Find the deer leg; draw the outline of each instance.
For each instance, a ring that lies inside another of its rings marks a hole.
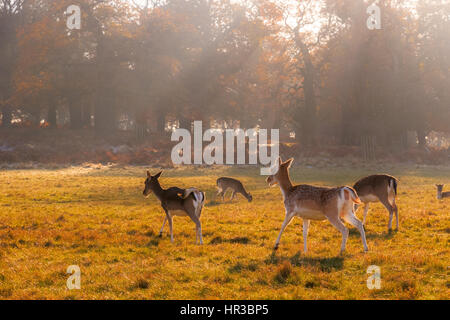
[[[294,215],[295,214],[286,214],[286,216],[284,220],[279,234],[276,241],[274,248],[274,250],[277,250],[278,248],[281,237],[282,234],[284,230],[291,221],[293,219]]]
[[[341,221],[338,216],[339,215],[336,215],[332,217],[327,217],[331,224],[339,230],[342,234],[342,240],[340,254],[341,254],[345,251],[346,243],[348,237],[349,231]]]
[[[199,220],[197,224],[196,222],[196,227],[199,240],[199,244],[202,245],[203,245],[202,234],[202,230],[200,221]]]
[[[167,215],[164,219],[163,224],[160,230],[159,236],[162,237],[164,227],[167,220]]]
[[[222,201],[224,201],[224,197],[227,190],[228,189],[223,189],[221,195],[222,193]]]
[[[367,215],[369,208],[369,202],[365,204],[364,207],[363,221],[362,224],[365,225],[365,223]]]
[[[235,195],[236,192],[233,190],[232,193],[230,200],[231,201],[234,199]]]
[[[170,231],[171,242],[173,243],[174,242],[173,233],[173,217],[171,216],[169,216],[168,219]]]
[[[399,228],[399,223],[398,208],[396,204],[395,197],[394,197],[392,201],[392,207],[393,207],[396,218],[396,230],[400,229]]]
[[[303,232],[304,248],[304,252],[306,255],[307,251],[307,240],[308,230],[310,222],[310,220],[304,219],[303,220]]]
[[[343,216],[344,220],[351,224],[358,229],[359,233],[360,233],[364,248],[364,251],[367,252],[368,250],[367,244],[366,241],[365,231],[362,222],[352,213],[354,212],[350,210]]]
[[[200,220],[199,219],[196,214],[192,214],[194,215],[190,215],[191,220],[196,224],[196,243],[195,241],[196,245],[198,240],[199,240],[199,244],[202,245],[203,245],[202,235],[201,224]]]
[[[223,190],[220,188],[218,188],[218,191],[216,197],[222,196],[223,198]]]
[[[394,210],[393,206],[392,206],[387,198],[388,197],[380,199],[380,201],[385,207],[389,212],[389,218],[388,227],[388,231],[391,231],[392,229],[392,222],[393,218]]]

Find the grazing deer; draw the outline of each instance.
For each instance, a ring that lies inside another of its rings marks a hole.
[[[448,192],[443,192],[443,189],[444,185],[442,184],[438,184],[436,185],[437,189],[437,199],[441,200],[442,199],[449,197],[450,197],[450,192],[446,191]]]
[[[242,183],[238,180],[231,178],[226,177],[222,177],[218,179],[217,178],[217,183],[218,191],[217,196],[222,196],[222,200],[224,200],[224,196],[227,189],[232,189],[232,193],[230,201],[231,200],[233,200],[236,193],[240,193],[241,194],[250,202],[252,201],[252,195],[246,191]]]
[[[388,230],[392,231],[392,222],[394,211],[396,218],[396,229],[398,230],[399,226],[398,209],[396,204],[396,200],[398,179],[392,176],[383,174],[373,175],[365,177],[356,182],[353,187],[364,204],[363,224],[365,225],[366,218],[370,203],[380,201],[386,208],[389,212],[389,217]],[[356,206],[355,212],[356,212],[359,206]]]
[[[346,243],[349,232],[348,228],[341,222],[341,218],[356,227],[360,232],[364,248],[364,251],[368,251],[364,229],[361,221],[356,218],[353,211],[353,203],[360,203],[358,196],[353,188],[346,186],[333,188],[321,187],[317,187],[309,185],[293,185],[289,176],[289,169],[293,160],[292,158],[283,163],[279,157],[278,166],[278,171],[273,175],[269,176],[266,180],[270,186],[278,184],[281,190],[284,200],[286,215],[279,234],[275,244],[274,251],[278,248],[281,236],[284,230],[294,217],[297,216],[303,219],[303,230],[304,252],[307,253],[307,237],[310,220],[327,220],[342,233],[341,254],[345,249]]]
[[[142,194],[147,197],[152,191],[160,201],[163,209],[166,215],[159,235],[161,236],[166,222],[168,219],[169,223],[171,241],[173,244],[173,232],[172,221],[174,216],[189,216],[196,225],[196,244],[198,239],[200,244],[203,244],[200,218],[202,209],[205,202],[205,193],[200,191],[196,188],[182,189],[174,187],[165,190],[161,186],[158,180],[162,173],[162,171],[152,177],[148,170],[147,173],[147,178],[145,181],[145,188]]]

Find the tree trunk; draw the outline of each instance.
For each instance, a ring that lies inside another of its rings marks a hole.
[[[108,134],[114,131],[116,124],[116,114],[114,106],[112,105],[108,107],[104,105],[97,105],[95,108],[95,114],[94,118],[95,122],[95,128],[97,132]]]
[[[157,132],[163,134],[165,133],[166,119],[166,113],[161,110],[158,111],[157,120]]]
[[[52,105],[48,107],[48,116],[47,116],[50,129],[51,128],[56,128],[57,126],[57,121],[56,108],[54,104],[52,104]]]
[[[418,131],[417,129],[417,134],[419,147],[423,148],[426,147],[426,134],[424,130],[423,129],[419,129]]]
[[[82,118],[81,109],[78,105],[77,107],[72,101],[69,105],[70,123],[70,128],[73,129],[78,129],[82,128]]]
[[[82,108],[82,113],[81,117],[82,127],[90,128],[91,126],[91,110],[90,105],[84,105]]]
[[[9,106],[5,106],[2,110],[2,127],[5,128],[11,127],[12,115],[12,110]]]
[[[302,126],[301,138],[306,146],[310,146],[314,144],[316,139],[316,134],[317,110],[315,92],[314,87],[315,69],[310,55],[309,50],[305,44],[297,33],[295,38],[297,46],[300,48],[305,67],[303,73],[304,81],[303,86],[304,90],[305,106],[304,115],[302,121],[301,120]]]
[[[180,128],[187,129],[189,131],[191,131],[191,126],[192,128],[191,121],[191,120],[183,116],[180,116],[179,123],[180,121]]]

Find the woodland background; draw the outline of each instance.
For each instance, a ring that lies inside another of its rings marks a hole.
[[[352,155],[367,160],[384,159],[439,164],[449,162],[450,122],[450,2],[429,0],[403,1],[387,0],[377,3],[381,10],[381,30],[369,30],[366,25],[368,7],[373,1],[353,0],[239,0],[156,0],[139,2],[120,0],[0,0],[0,163],[26,162],[67,163],[90,161],[145,164],[152,160],[160,164],[168,161],[170,154],[170,130],[176,127],[190,128],[192,121],[199,120],[218,128],[281,128],[282,154],[336,158]],[[81,6],[81,30],[67,30],[67,7],[74,4]]]

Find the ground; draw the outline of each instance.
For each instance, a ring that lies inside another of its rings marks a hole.
[[[387,233],[388,212],[379,204],[372,205],[367,218],[366,229],[369,252],[364,254],[359,233],[351,226],[346,254],[339,255],[341,234],[326,221],[311,223],[308,240],[308,254],[303,253],[301,219],[294,219],[283,234],[279,250],[274,254],[272,249],[285,215],[279,187],[268,188],[258,169],[253,167],[184,168],[166,170],[160,180],[163,187],[176,186],[183,187],[196,186],[207,192],[207,203],[202,214],[204,246],[195,245],[195,226],[188,218],[174,217],[175,243],[171,244],[167,227],[162,238],[157,236],[164,216],[155,196],[142,197],[146,167],[73,167],[62,169],[5,170],[0,172],[0,299],[449,299],[449,267],[450,200],[437,200],[434,184],[450,182],[450,167],[422,166],[398,166],[372,167],[368,165],[361,168],[294,166],[291,172],[294,182],[329,186],[351,184],[365,174],[384,171],[400,178],[398,200],[401,227],[398,232]],[[215,180],[222,175],[239,178],[253,195],[254,200],[250,204],[241,196],[231,202],[227,198],[225,202],[215,200]],[[66,272],[69,265],[78,265],[81,270],[81,290],[67,290],[66,283],[69,276]],[[367,286],[367,267],[375,264],[381,269],[381,289],[369,290]],[[356,215],[362,219],[361,208]]]

